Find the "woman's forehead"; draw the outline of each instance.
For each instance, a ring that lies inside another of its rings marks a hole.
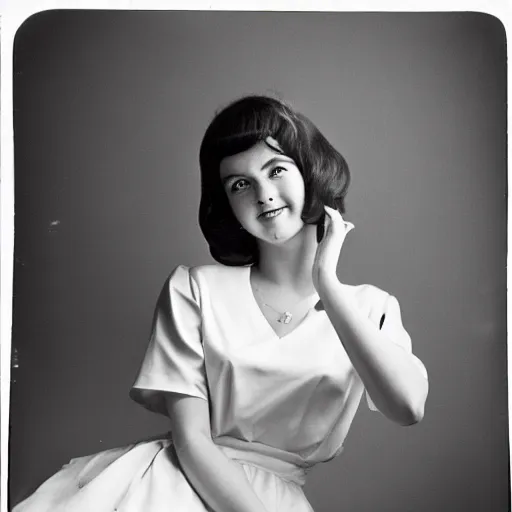
[[[220,163],[219,169],[221,178],[233,173],[243,173],[255,169],[259,170],[264,163],[277,155],[282,155],[279,144],[275,139],[269,137],[264,141],[260,141],[245,151],[223,158]]]

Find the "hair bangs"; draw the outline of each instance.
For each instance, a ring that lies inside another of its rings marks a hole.
[[[281,153],[286,153],[285,147],[293,148],[296,139],[297,129],[290,117],[268,105],[257,105],[243,110],[231,112],[230,119],[219,119],[220,129],[214,142],[215,147],[210,147],[210,155],[215,154],[216,160],[220,163],[221,159],[246,151],[263,140],[272,150]],[[271,138],[277,142],[277,146],[267,139]]]

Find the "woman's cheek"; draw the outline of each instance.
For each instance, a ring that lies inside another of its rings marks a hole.
[[[243,225],[245,220],[247,216],[247,209],[244,205],[243,202],[234,200],[230,202],[232,210],[235,216],[239,222]]]

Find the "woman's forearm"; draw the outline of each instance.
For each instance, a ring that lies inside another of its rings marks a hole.
[[[190,439],[177,444],[176,449],[179,461],[186,475],[197,492],[206,503],[216,512],[267,512],[263,504],[250,485],[241,466],[231,460],[205,435],[201,433]]]
[[[337,278],[323,279],[319,289],[319,294],[326,312],[338,335],[353,365],[377,408],[390,419],[402,425],[411,425],[421,420],[428,391],[428,382],[414,361],[412,355],[388,338],[356,305],[352,296]]]

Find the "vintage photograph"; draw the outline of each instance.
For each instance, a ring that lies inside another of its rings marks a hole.
[[[509,506],[506,283],[507,239],[507,53],[505,28],[498,18],[479,12],[294,12],[62,10],[35,13],[16,31],[13,56],[14,199],[15,211],[12,349],[9,436],[8,502],[12,512],[454,512],[501,512]]]

